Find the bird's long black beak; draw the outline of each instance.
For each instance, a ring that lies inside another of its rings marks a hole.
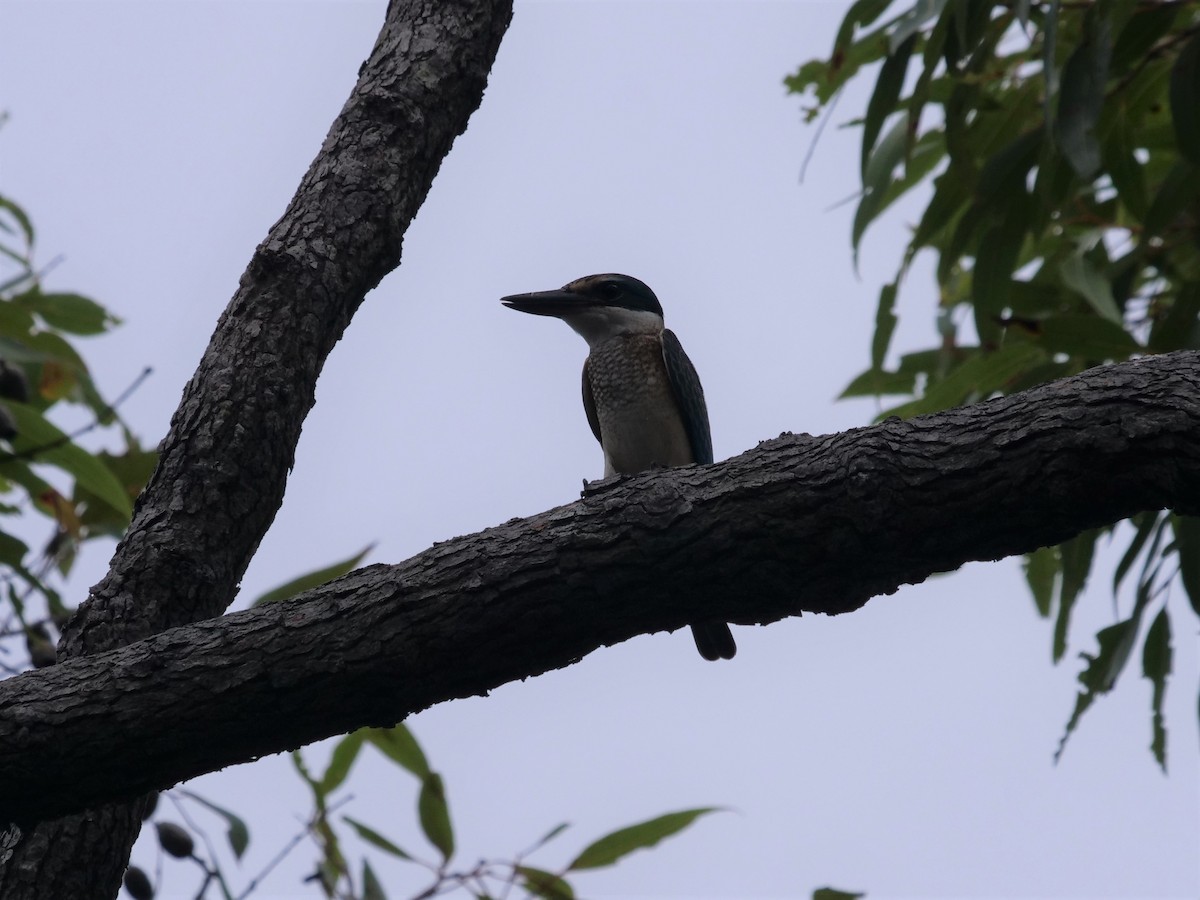
[[[502,298],[500,302],[511,309],[531,314],[560,317],[579,312],[593,305],[586,296],[562,289],[510,295]]]

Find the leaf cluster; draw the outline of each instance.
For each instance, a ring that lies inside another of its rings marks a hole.
[[[1104,363],[1200,345],[1200,3],[1192,0],[924,0],[894,13],[892,0],[857,0],[846,15],[829,59],[809,61],[785,81],[791,91],[810,97],[809,118],[830,107],[840,87],[870,65],[878,68],[862,127],[861,188],[850,237],[856,260],[867,228],[894,202],[920,186],[930,191],[894,278],[880,290],[869,366],[840,395],[896,398],[880,415],[913,416],[1006,394]],[[1143,639],[1143,673],[1154,683],[1152,750],[1165,768],[1162,698],[1170,665],[1170,621],[1163,597],[1178,570],[1194,610],[1200,613],[1200,554],[1191,520],[1164,513],[1140,517],[1114,582],[1114,595],[1137,558],[1142,560],[1131,612],[1097,636],[1100,651],[1088,661],[1068,735],[1095,696],[1110,689],[1132,653],[1144,618],[1153,620]],[[1025,566],[1039,611],[1049,617],[1056,599],[1054,659],[1063,655],[1071,607],[1089,574],[1098,531],[1029,556]],[[938,293],[936,344],[894,359],[888,352],[897,321],[897,298],[913,260],[923,250],[935,256]]]
[[[329,795],[342,785],[362,747],[369,744],[420,781],[416,808],[418,828],[438,855],[431,860],[405,850],[378,830],[346,815],[342,819],[363,842],[386,855],[426,869],[433,882],[413,897],[426,898],[457,890],[479,900],[509,895],[515,886],[526,896],[554,900],[573,900],[577,892],[567,877],[582,871],[610,866],[637,850],[651,847],[690,826],[697,818],[717,810],[710,807],[673,812],[617,830],[591,842],[565,865],[553,870],[529,865],[525,860],[569,829],[569,823],[557,824],[526,850],[507,860],[482,860],[467,868],[452,868],[456,845],[445,784],[440,775],[430,768],[427,758],[408,729],[402,723],[389,729],[362,729],[340,739],[320,780],[309,776],[298,752],[292,758],[312,791],[317,813],[315,820],[323,854],[315,876],[328,897],[340,900],[384,900],[385,894],[367,859],[363,860],[358,890],[341,850],[339,837],[327,812]]]
[[[130,521],[132,503],[157,463],[155,451],[144,450],[99,391],[74,340],[110,331],[120,321],[97,302],[80,294],[47,291],[34,260],[35,230],[29,214],[11,198],[0,195],[0,579],[3,589],[0,641],[23,641],[31,665],[49,665],[56,659],[53,632],[62,626],[72,609],[51,584],[50,575],[67,576],[82,542],[101,536],[120,537]],[[116,435],[119,450],[92,452],[75,443],[77,436],[101,427]],[[51,421],[60,408],[79,407],[89,422],[69,435]],[[39,550],[32,550],[19,533],[28,534],[30,518],[48,520],[52,535]],[[4,665],[9,674],[20,671],[21,665]]]

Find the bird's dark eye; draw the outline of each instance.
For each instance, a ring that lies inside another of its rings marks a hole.
[[[616,282],[605,282],[600,285],[598,290],[601,297],[606,300],[614,300],[621,296],[622,292],[622,288]]]

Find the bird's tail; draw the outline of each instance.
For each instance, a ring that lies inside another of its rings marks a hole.
[[[732,659],[736,652],[736,645],[729,627],[726,623],[716,620],[708,620],[696,623],[691,626],[697,649],[705,660],[714,661],[720,659]]]

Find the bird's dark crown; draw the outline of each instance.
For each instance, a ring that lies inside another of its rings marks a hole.
[[[631,276],[613,273],[586,276],[575,280],[564,286],[562,290],[588,298],[599,305],[617,307],[654,313],[661,317],[663,313],[662,307],[653,291],[643,282]]]

